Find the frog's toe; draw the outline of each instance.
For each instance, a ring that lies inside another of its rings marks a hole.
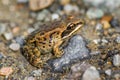
[[[63,54],[64,53],[62,49],[61,51],[60,51],[54,55],[57,57],[61,57]]]

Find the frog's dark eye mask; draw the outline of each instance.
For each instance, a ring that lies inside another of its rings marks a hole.
[[[70,23],[68,24],[66,29],[63,33],[62,35],[63,39],[64,39],[70,36],[78,30],[84,25],[84,22],[82,21],[77,21],[73,23]]]

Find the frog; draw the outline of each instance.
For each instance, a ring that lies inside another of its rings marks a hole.
[[[77,17],[71,16],[68,17],[63,20],[59,20],[49,23],[51,24],[45,25],[40,26],[45,28],[41,29],[39,29],[30,34],[24,41],[25,43],[22,48],[22,52],[25,57],[29,62],[32,65],[38,68],[39,68],[43,67],[44,63],[45,65],[46,63],[49,59],[62,57],[64,54],[64,52],[61,46],[67,44],[68,40],[78,32],[76,31],[79,31],[84,25],[84,20]]]

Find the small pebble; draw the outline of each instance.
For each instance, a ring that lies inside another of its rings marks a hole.
[[[113,17],[110,15],[106,15],[102,17],[101,21],[106,21],[110,22],[111,21]]]
[[[4,33],[6,30],[6,24],[0,23],[0,34]]]
[[[103,44],[104,42],[105,44],[108,43],[108,40],[104,39],[101,40]]]
[[[120,74],[116,74],[114,75],[115,79],[116,80],[120,80]]]
[[[109,0],[111,1],[105,0],[104,5],[105,3],[105,7],[109,9],[111,11],[113,11],[119,7],[120,7],[120,0]]]
[[[75,5],[68,4],[64,6],[64,11],[68,14],[73,12],[76,13],[74,12],[79,12],[79,8]]]
[[[25,31],[24,33],[23,31],[23,37],[25,37],[29,35],[29,33]]]
[[[89,55],[97,55],[102,53],[99,51],[94,51],[89,53],[91,54]]]
[[[29,1],[27,0],[17,0],[17,3],[27,3]]]
[[[95,8],[91,8],[87,11],[86,16],[87,14],[88,18],[92,19],[101,18],[104,14],[104,12],[100,9]]]
[[[97,31],[102,30],[103,26],[102,24],[98,23],[95,28],[96,28]]]
[[[38,15],[34,12],[30,12],[29,14],[32,18],[36,18],[37,16]]]
[[[90,64],[86,62],[81,62],[83,63],[78,63],[72,66],[71,68],[72,72],[77,72],[84,71],[91,66]]]
[[[51,5],[54,1],[55,0],[29,0],[29,6],[31,10],[35,11],[43,9]]]
[[[70,2],[70,0],[60,0],[60,4],[63,5],[69,4]]]
[[[3,57],[3,54],[0,52],[0,59],[4,58]]]
[[[43,24],[43,23],[39,21],[33,24],[33,25],[35,29],[39,29],[41,27],[39,26]]]
[[[84,73],[82,77],[82,80],[102,80],[100,78],[100,74],[99,73],[94,66],[91,66],[91,67],[87,69]]]
[[[118,43],[120,43],[120,36],[118,36],[115,41]]]
[[[9,5],[10,1],[8,0],[1,0],[3,5]]]
[[[108,13],[109,12],[115,11],[116,9],[120,7],[120,0],[109,0],[111,1],[107,0],[84,0],[82,1],[86,4],[85,5],[89,6],[93,5],[92,6],[102,9],[106,12]]]
[[[108,21],[101,21],[102,25],[103,23],[103,28],[105,29],[109,29],[111,26]]]
[[[6,40],[11,40],[13,38],[13,34],[10,32],[6,33],[4,33],[3,36],[4,36]]]
[[[21,46],[24,44],[24,40],[22,36],[18,37],[17,38],[16,36],[15,41],[21,45]]]
[[[114,18],[110,21],[111,26],[114,27],[120,27],[120,25],[118,19]]]
[[[67,75],[67,79],[70,80],[79,80],[79,78],[85,70],[91,66],[90,64],[86,62],[81,62],[83,63],[77,63],[72,66],[71,69],[70,73]]]
[[[25,77],[25,79],[23,80],[36,80],[36,78],[31,76],[29,77]]]
[[[12,31],[14,34],[19,33],[20,29],[20,27],[14,27],[12,30]]]
[[[101,39],[95,39],[92,41],[96,44],[99,44],[101,41]]]
[[[9,25],[11,28],[14,28],[18,26],[18,24],[14,22],[10,22]]]
[[[10,67],[4,67],[0,69],[0,75],[4,76],[8,76],[13,73],[13,69]]]
[[[113,56],[113,65],[117,67],[120,66],[120,55],[118,54],[117,54]]]
[[[31,72],[31,75],[35,77],[41,76],[42,72],[42,69],[37,69],[39,70],[35,70]]]
[[[52,20],[54,20],[59,19],[59,15],[55,13],[53,14],[52,15]]]
[[[1,51],[0,54],[0,60],[5,57],[5,56]]]
[[[40,12],[38,14],[36,18],[39,22],[39,20],[42,21],[47,21],[47,19],[50,19],[48,21],[50,21],[51,15],[51,13],[47,10],[45,9]]]
[[[36,30],[33,28],[28,28],[27,32],[30,34],[31,33]]]
[[[68,4],[64,6],[64,11],[67,13],[73,12],[72,11],[73,6],[69,4]]]
[[[39,12],[36,18],[36,19],[41,21],[44,20],[45,16],[46,17],[45,13],[46,15],[47,11],[41,11],[40,14]]]
[[[83,0],[86,5],[90,5],[89,4],[97,7],[104,3],[106,1],[104,0]]]
[[[106,75],[111,76],[112,72],[111,69],[107,69],[106,71],[105,69],[105,74],[108,74]]]
[[[9,47],[10,49],[14,51],[18,51],[20,48],[20,44],[16,43],[11,43]]]

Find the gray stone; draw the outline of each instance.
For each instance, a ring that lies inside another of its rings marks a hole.
[[[92,41],[96,44],[100,43],[101,41],[101,39],[95,39]]]
[[[25,77],[24,80],[36,80],[36,78],[31,76],[29,77]]]
[[[14,51],[18,51],[20,49],[20,45],[17,43],[14,43],[10,44],[9,48]]]
[[[91,67],[87,69],[84,73],[82,77],[82,80],[102,80],[100,78],[100,74],[99,73],[94,66],[91,66]]]
[[[4,33],[6,30],[6,24],[0,23],[0,34]]]
[[[115,80],[120,80],[120,73],[119,75],[118,73],[114,75]]]
[[[75,5],[68,4],[64,6],[64,10],[66,13],[70,13],[74,11],[75,12],[79,12],[79,8]]]
[[[9,24],[11,28],[13,28],[17,26],[18,25],[14,22],[10,22]]]
[[[2,4],[6,6],[10,4],[10,1],[8,0],[1,0]]]
[[[111,76],[112,72],[111,69],[107,69],[106,71],[105,69],[105,73],[109,76]]]
[[[29,8],[34,11],[37,11],[45,8],[51,5],[54,1],[55,0],[29,0]]]
[[[41,76],[42,72],[42,70],[40,69],[36,70],[35,70],[31,72],[31,75],[35,77],[37,77]]]
[[[16,37],[15,40],[17,43],[18,43],[22,46],[24,43],[24,39],[21,35],[20,37]]]
[[[120,36],[118,36],[115,41],[118,43],[120,43]]]
[[[108,43],[108,40],[104,39],[100,40],[103,42],[101,43],[105,43],[103,44]]]
[[[53,14],[52,15],[52,20],[54,20],[59,19],[59,15],[55,13]]]
[[[36,21],[33,25],[35,29],[39,29],[42,24],[43,26],[43,23],[39,21],[37,23]]]
[[[0,54],[0,60],[5,57],[5,56],[1,51]]]
[[[72,62],[76,61],[76,60],[80,61],[78,60],[85,58],[89,56],[89,51],[86,47],[86,43],[85,43],[83,38],[79,35],[74,36],[73,38],[71,38],[69,43],[68,44],[64,49],[64,55],[60,58],[53,61],[52,60],[53,69],[57,71],[61,70],[62,67],[66,65],[71,63]]]
[[[86,62],[84,62],[75,64],[71,67],[71,71],[74,72],[84,71],[90,67],[91,65],[90,64]]]
[[[106,1],[104,0],[83,0],[86,5],[90,5],[90,4],[97,7],[101,5]]]
[[[120,55],[118,54],[117,54],[113,56],[113,65],[118,67],[119,65],[120,67]]]
[[[4,33],[3,36],[4,36],[6,40],[11,40],[13,38],[13,34],[10,32],[6,33]]]
[[[89,53],[91,54],[89,55],[97,55],[102,53],[99,51],[93,51]]]
[[[86,16],[87,14],[88,18],[92,19],[101,18],[104,14],[104,13],[101,9],[95,8],[91,8],[87,11]]]
[[[30,34],[31,33],[36,30],[33,28],[28,28],[27,32]]]
[[[84,62],[81,63],[79,62],[73,65],[72,64],[71,71],[69,73],[66,78],[68,80],[79,80],[79,78],[85,70],[91,66],[90,64],[84,61]]]
[[[40,11],[37,16],[36,19],[42,21],[50,21],[51,17],[51,13],[47,10],[43,9],[45,10]]]
[[[110,0],[105,0],[105,7],[106,7],[111,11],[112,11],[117,8],[120,7],[120,0],[112,0],[108,1]]]
[[[95,7],[99,7],[97,8],[104,10],[105,12],[112,11],[113,11],[117,8],[119,8],[120,4],[120,0],[83,0],[83,2],[84,2],[86,6],[90,6],[91,5]]]
[[[103,25],[99,23],[98,23],[95,28],[96,28],[97,32],[98,31],[103,29]]]
[[[37,16],[37,13],[33,12],[30,12],[30,16],[34,18],[38,17]]]
[[[29,1],[27,0],[17,0],[18,3],[27,3]]]

